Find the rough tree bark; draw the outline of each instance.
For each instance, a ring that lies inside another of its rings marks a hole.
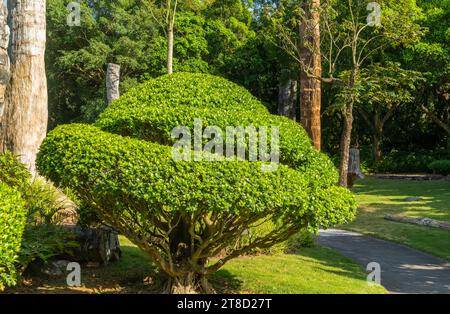
[[[279,88],[278,107],[278,111],[279,115],[287,117],[295,121],[297,120],[296,113],[296,105],[297,99],[298,85],[296,80],[289,79],[285,79],[281,78]]]
[[[302,5],[306,13],[306,17],[305,21],[301,23],[300,28],[301,43],[300,56],[302,62],[300,74],[300,89],[301,123],[310,136],[315,147],[319,150],[321,149],[321,79],[322,73],[320,47],[320,0],[304,0]]]
[[[115,64],[111,63],[107,63],[106,83],[107,99],[107,103],[109,106],[112,102],[120,97],[119,84],[120,86],[120,65]]]
[[[35,160],[39,147],[46,135],[48,116],[48,109],[47,84],[44,59],[46,40],[46,0],[8,0],[9,26],[11,30],[11,40],[9,50],[11,62],[11,78],[6,93],[6,99],[2,122],[2,139],[1,150],[9,150],[18,155],[22,162],[26,164],[30,171],[35,175]]]
[[[7,11],[3,4],[4,3],[0,3],[0,136],[2,133],[2,119],[5,107],[5,94],[10,78],[10,62],[8,54],[9,37],[10,33],[9,28],[7,24],[7,18],[8,16]],[[0,145],[1,148],[1,142]]]

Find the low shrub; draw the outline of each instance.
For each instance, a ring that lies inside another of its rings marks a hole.
[[[20,236],[21,241],[20,250],[17,252],[18,258],[15,265],[15,274],[18,275],[22,273],[30,263],[38,259],[45,263],[52,257],[68,252],[73,248],[74,243],[70,241],[72,235],[59,226],[55,218],[61,207],[62,203],[60,199],[61,193],[51,184],[40,178],[32,179],[31,175],[24,165],[10,152],[0,154],[0,183],[8,186],[19,193],[23,202],[23,210],[25,218],[25,224],[22,229],[24,229]],[[10,241],[9,238],[4,241]]]
[[[354,196],[346,189],[337,187],[337,171],[329,159],[314,149],[305,131],[296,123],[286,118],[270,115],[264,107],[245,90],[219,77],[185,74],[167,76],[142,84],[113,103],[94,126],[73,124],[59,127],[49,133],[38,154],[37,163],[39,171],[57,184],[75,191],[78,197],[97,213],[99,218],[113,226],[148,254],[166,277],[168,292],[210,291],[206,276],[216,271],[229,260],[257,248],[266,249],[283,242],[303,229],[313,230],[349,221],[354,217],[356,206]],[[275,172],[261,172],[263,163],[232,159],[226,160],[217,158],[212,161],[177,161],[172,158],[171,132],[174,127],[184,125],[192,131],[194,118],[203,118],[204,126],[214,125],[224,129],[228,126],[279,126],[281,135],[281,163]],[[243,245],[235,247],[245,235],[245,230],[253,230],[264,221],[270,222],[273,227],[262,230]],[[209,264],[209,259],[225,251],[220,258]]]
[[[431,163],[430,163],[428,167],[436,174],[446,175],[450,175],[450,160],[438,160]]]
[[[315,232],[312,232],[308,230],[301,230],[301,231],[290,238],[287,242],[287,250],[290,251],[297,251],[302,249],[303,248],[308,248],[316,246],[317,242],[316,243],[317,236]]]
[[[44,265],[54,257],[63,254],[70,254],[76,243],[72,240],[74,236],[60,225],[58,214],[63,204],[61,197],[61,192],[50,183],[40,178],[36,178],[25,188],[23,192],[26,203],[27,217],[27,223],[24,231],[22,245],[19,255],[19,268],[20,272],[25,271],[30,264],[38,260]]]
[[[22,191],[27,188],[30,182],[31,178],[30,172],[26,169],[25,165],[18,161],[18,159],[12,153],[8,151],[0,155],[0,181],[12,187]]]
[[[0,182],[0,265],[0,291],[4,289],[7,286],[11,286],[16,284],[18,274],[16,270],[16,264],[18,261],[18,254],[20,250],[22,237],[26,221],[25,201],[20,197],[20,193],[16,191],[4,183]]]

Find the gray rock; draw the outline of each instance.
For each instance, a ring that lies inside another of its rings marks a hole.
[[[63,275],[66,271],[67,266],[70,262],[66,260],[56,260],[58,261],[53,261],[46,265],[41,269],[41,272],[46,275],[53,277],[58,277]]]

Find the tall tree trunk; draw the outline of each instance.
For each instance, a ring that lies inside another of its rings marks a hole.
[[[168,28],[167,31],[167,68],[168,74],[172,74],[173,72],[173,59],[174,39],[174,26],[172,22],[169,22]]]
[[[6,101],[2,133],[3,141],[3,150],[8,149],[20,157],[21,161],[27,165],[31,172],[35,174],[35,160],[39,147],[46,135],[48,118],[48,107],[47,84],[44,59],[46,40],[46,0],[8,0],[9,21],[11,32],[10,54],[11,64],[11,79],[6,94]]]
[[[278,105],[278,111],[279,115],[287,117],[295,121],[297,120],[296,115],[297,90],[297,81],[292,79],[282,77],[280,80],[279,90]]]
[[[8,15],[7,11],[2,2],[0,2],[0,139],[3,133],[2,126],[2,120],[3,114],[5,110],[5,95],[7,87],[9,83],[10,77],[10,62],[8,52],[9,38],[10,33],[9,28],[7,24],[7,19]],[[0,152],[2,150],[1,148],[2,144],[0,140]]]
[[[320,78],[322,74],[320,47],[320,0],[303,0],[303,7],[307,15],[306,20],[300,24],[301,48],[301,59],[302,61],[300,75],[300,89],[301,123],[310,136],[315,147],[319,150],[321,149],[321,83]]]
[[[340,159],[340,168],[339,170],[340,174],[339,185],[343,187],[348,187],[348,174],[349,156],[352,130],[353,126],[353,100],[346,106],[345,112],[343,114],[343,125],[344,123],[343,131],[341,137],[340,148],[341,146]]]
[[[111,63],[107,63],[106,83],[107,99],[107,103],[109,106],[112,102],[120,97],[119,84],[120,86],[120,65],[115,64]]]
[[[348,187],[348,175],[349,155],[351,142],[351,138],[353,126],[353,117],[354,97],[350,96],[352,97],[348,100],[345,108],[343,114],[343,131],[341,136],[340,149],[339,185],[343,187]],[[355,85],[358,69],[353,69],[350,81],[349,89],[353,89]]]

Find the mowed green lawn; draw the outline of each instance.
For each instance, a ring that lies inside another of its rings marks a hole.
[[[312,248],[306,248],[295,254],[282,254],[266,255],[242,257],[231,261],[215,274],[212,279],[216,286],[224,287],[225,292],[237,293],[300,294],[382,294],[387,292],[383,287],[369,284],[366,280],[366,274],[362,268],[351,260],[342,256],[331,250],[319,246]]]
[[[356,221],[341,227],[341,228],[401,243],[446,259],[450,261],[450,231],[410,224],[389,221],[384,219],[385,214],[398,215],[419,218],[429,218],[446,221],[450,221],[450,181],[413,181],[380,179],[369,177],[363,180],[358,181],[353,190],[356,195],[359,207]],[[419,197],[423,200],[412,202],[405,201],[410,197]]]

